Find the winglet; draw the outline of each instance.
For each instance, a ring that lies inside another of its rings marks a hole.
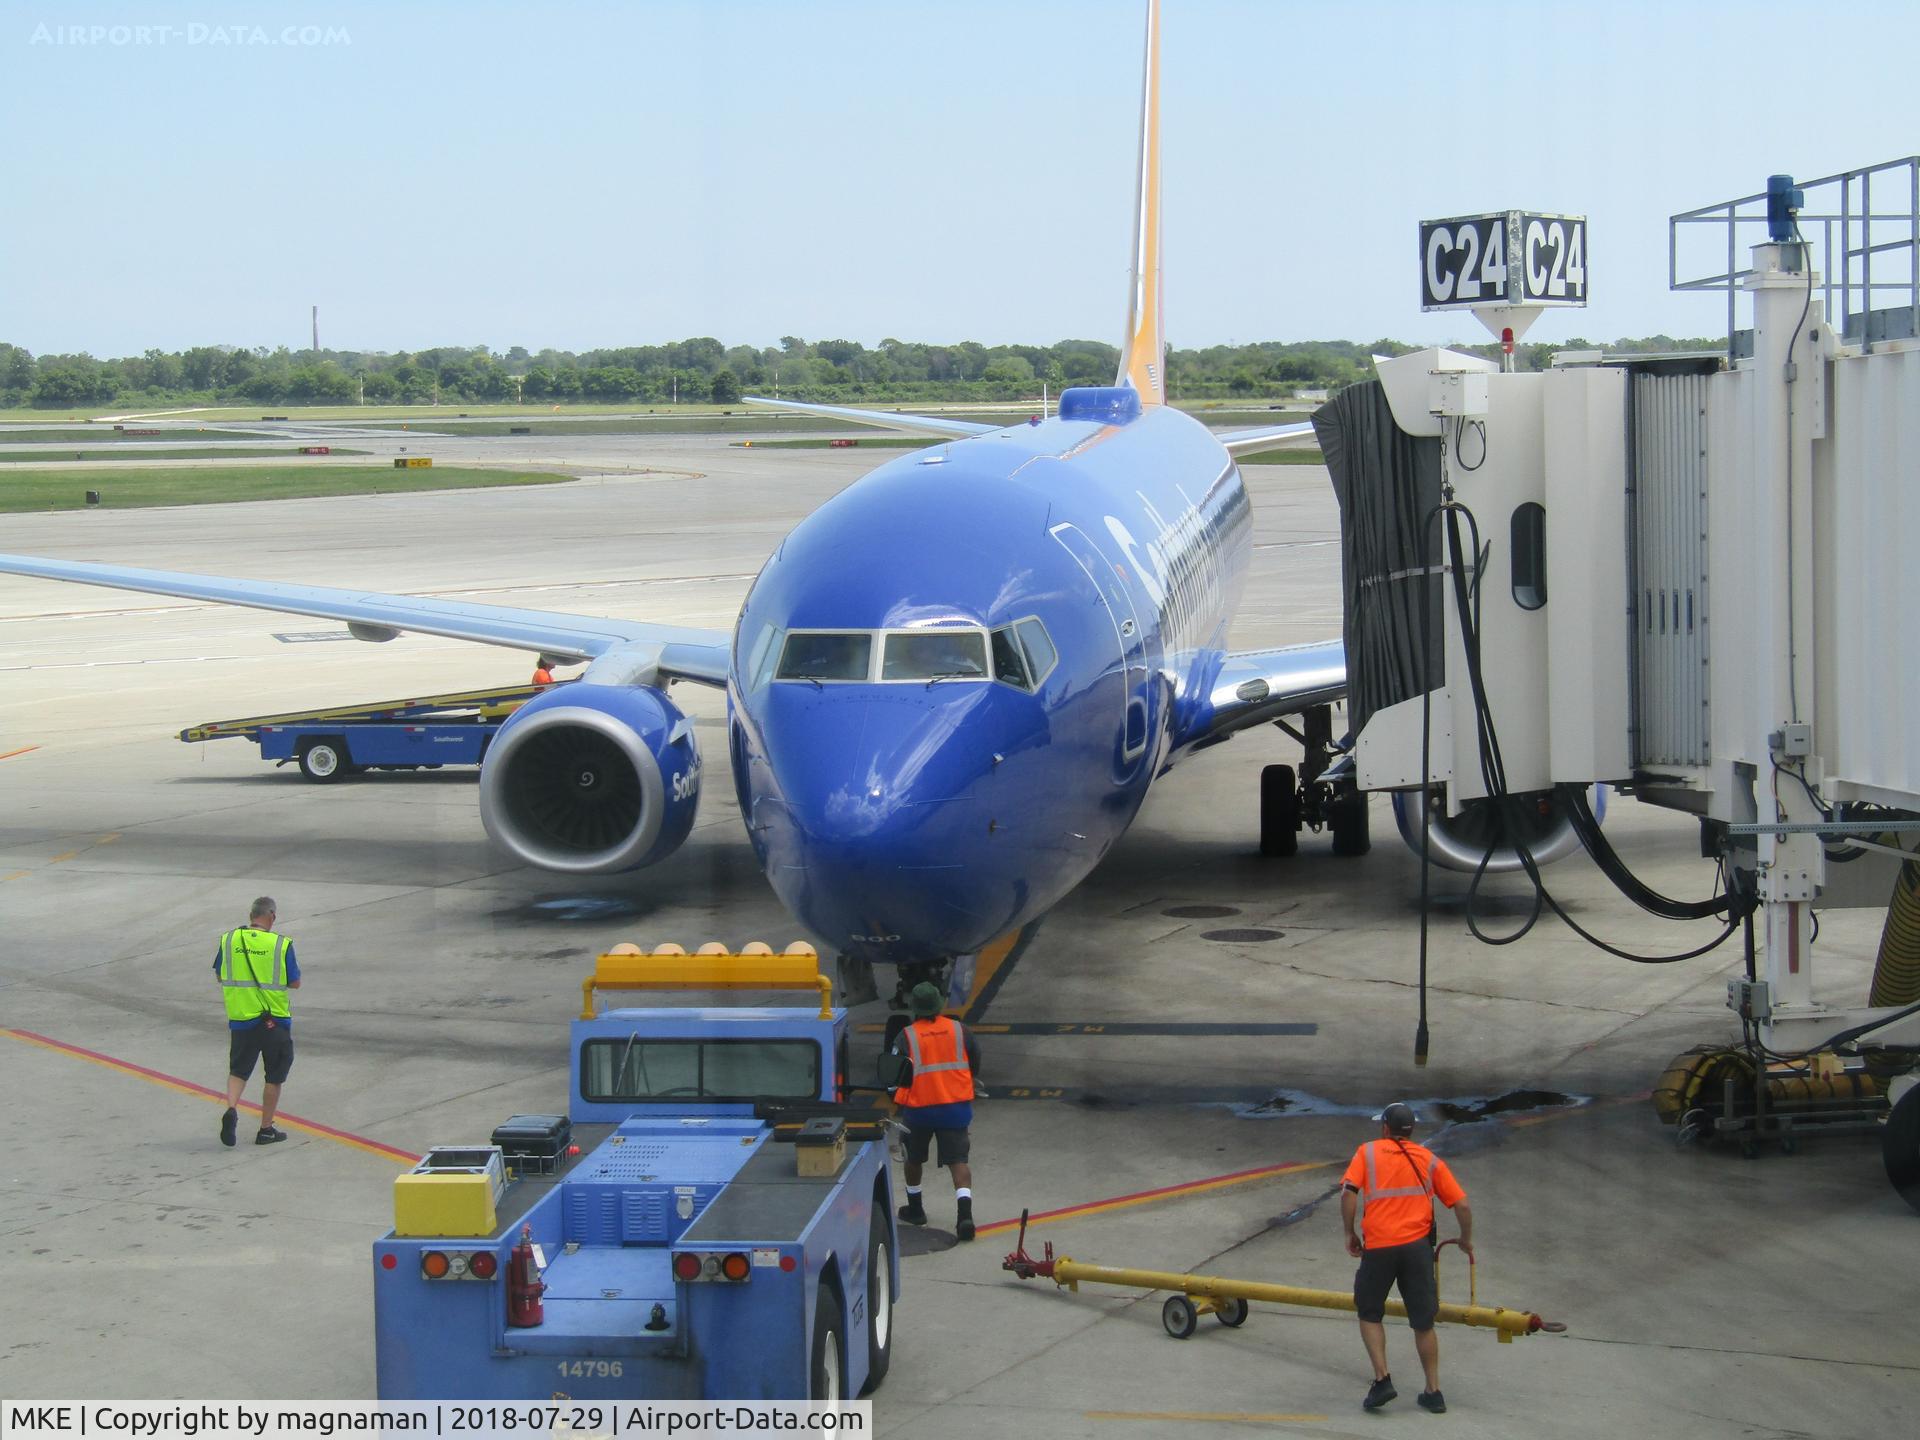
[[[1159,0],[1148,0],[1136,211],[1132,243],[1129,315],[1116,384],[1132,386],[1139,394],[1143,405],[1164,404],[1164,352],[1161,294],[1159,133]]]

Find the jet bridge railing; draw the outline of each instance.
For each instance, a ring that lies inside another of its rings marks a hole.
[[[1796,184],[1808,201],[1797,218],[1820,283],[1827,321],[1845,338],[1870,347],[1880,340],[1920,337],[1920,156],[1912,156]],[[1738,295],[1752,268],[1743,264],[1752,245],[1767,239],[1767,196],[1765,191],[1675,214],[1669,218],[1669,282],[1673,291],[1724,291],[1729,355],[1734,354]],[[1722,264],[1713,273],[1690,273],[1702,265]],[[1689,273],[1683,278],[1683,249]]]

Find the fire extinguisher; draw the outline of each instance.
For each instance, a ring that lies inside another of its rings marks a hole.
[[[538,1276],[529,1223],[523,1226],[521,1239],[511,1252],[507,1292],[509,1313],[508,1324],[515,1327],[534,1327],[543,1324],[544,1308],[540,1297],[546,1288]]]

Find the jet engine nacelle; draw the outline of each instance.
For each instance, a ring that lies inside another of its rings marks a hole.
[[[1444,868],[1471,873],[1479,869],[1484,859],[1487,873],[1512,873],[1524,868],[1500,805],[1490,798],[1468,801],[1457,816],[1446,816],[1443,804],[1435,805],[1429,836],[1431,859]],[[1582,847],[1564,799],[1551,790],[1512,796],[1508,806],[1522,832],[1519,838],[1538,866],[1564,859]],[[1402,792],[1392,794],[1394,814],[1402,839],[1417,856],[1422,851],[1422,796],[1417,792]],[[1595,785],[1591,799],[1596,818],[1604,820],[1606,786]],[[1494,847],[1491,859],[1486,855],[1490,844]]]
[[[544,869],[580,874],[627,871],[656,863],[677,849],[689,833],[697,807],[701,766],[691,721],[659,689],[576,682],[545,691],[522,706],[501,727],[483,759],[480,798],[482,818],[490,838],[519,861]]]

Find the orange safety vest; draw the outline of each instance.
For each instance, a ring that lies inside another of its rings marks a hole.
[[[534,671],[531,683],[535,685],[549,685],[553,683],[553,677],[551,672],[547,667],[541,666]]]
[[[1428,1236],[1434,1227],[1432,1173],[1436,1160],[1429,1151],[1419,1145],[1374,1141],[1361,1146],[1364,1161],[1362,1234],[1369,1249],[1410,1243]],[[1417,1157],[1424,1157],[1424,1166]]]
[[[946,1016],[914,1021],[902,1033],[913,1068],[913,1079],[908,1087],[894,1091],[894,1101],[904,1107],[922,1107],[973,1101],[974,1083],[966,1055],[964,1033],[959,1023]]]

